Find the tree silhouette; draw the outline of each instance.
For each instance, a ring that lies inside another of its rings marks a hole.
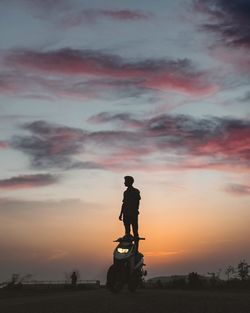
[[[237,267],[238,273],[239,276],[242,281],[248,279],[249,277],[249,267],[250,267],[246,261],[245,260],[241,260]]]
[[[232,266],[230,265],[226,268],[225,273],[227,277],[227,280],[231,280],[230,279],[235,273],[235,268]]]
[[[188,283],[191,288],[198,288],[200,287],[202,282],[201,283],[200,275],[196,272],[192,272],[188,274]]]

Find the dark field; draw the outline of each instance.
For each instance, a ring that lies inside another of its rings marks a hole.
[[[54,292],[52,291],[44,293],[25,293],[21,291],[18,293],[4,292],[0,292],[0,313],[79,313],[141,313],[200,313],[250,313],[250,292],[185,291],[153,290],[146,289],[138,290],[136,293],[132,294],[125,290],[115,296],[105,289],[99,289],[97,290],[68,291]]]

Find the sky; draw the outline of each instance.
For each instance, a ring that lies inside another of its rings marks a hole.
[[[91,0],[0,0],[0,282],[9,279],[12,273],[31,274],[34,279],[64,279],[65,274],[75,269],[80,271],[82,279],[105,279],[105,274],[112,261],[112,255],[115,245],[112,241],[124,233],[123,224],[118,220],[124,189],[124,175],[132,175],[141,194],[139,233],[147,239],[140,245],[150,277],[176,274],[216,272],[243,259],[250,262],[250,172],[250,25],[250,0],[143,0]]]

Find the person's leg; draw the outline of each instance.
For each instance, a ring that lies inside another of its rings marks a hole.
[[[125,235],[128,236],[130,235],[130,226],[131,222],[129,217],[127,216],[123,216],[123,221],[125,229]]]
[[[135,239],[134,243],[135,241],[135,251],[137,254],[139,247],[139,241],[138,226],[138,215],[137,215],[133,217],[132,220],[132,224],[133,234]]]
[[[137,238],[139,237],[138,230],[138,215],[134,216],[131,218],[131,221],[133,232],[134,237]]]

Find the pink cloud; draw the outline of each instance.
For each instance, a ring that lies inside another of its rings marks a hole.
[[[228,184],[224,189],[226,192],[237,196],[249,196],[250,194],[250,185],[236,184]]]
[[[55,183],[59,180],[54,176],[50,174],[37,174],[35,175],[22,175],[5,179],[1,179],[0,182],[0,189],[17,189],[41,187],[50,185]]]
[[[48,52],[24,51],[14,51],[6,56],[5,61],[8,66],[17,68],[20,70],[30,71],[39,75],[53,75],[61,77],[76,76],[84,78],[115,79],[113,83],[114,88],[118,87],[116,80],[120,79],[120,87],[123,79],[126,85],[128,80],[133,80],[137,88],[151,89],[163,91],[170,90],[183,93],[197,95],[205,95],[213,93],[218,90],[219,87],[209,79],[208,73],[197,70],[190,60],[186,59],[180,60],[149,59],[130,62],[118,56],[112,55],[104,54],[99,51],[83,50],[62,49]],[[112,87],[111,80],[105,87]]]
[[[144,19],[148,19],[152,16],[151,14],[147,12],[143,12],[138,10],[131,10],[127,9],[119,10],[107,10],[101,9],[103,10],[99,10],[100,14],[101,15],[109,17],[120,20],[125,20]]]
[[[160,75],[156,75],[147,81],[144,85],[146,87],[158,89],[162,91],[167,90],[176,90],[188,94],[201,95],[205,95],[212,94],[219,90],[219,86],[215,84],[210,83],[206,82],[205,75],[202,74],[192,77],[190,81],[188,78],[184,79],[185,78],[181,76],[172,77],[171,73],[168,73]]]
[[[235,128],[235,130],[232,126],[231,130],[229,127],[225,133],[218,137],[214,137],[210,138],[207,142],[205,142],[198,147],[197,151],[202,154],[211,153],[211,152],[217,155],[224,157],[229,157],[239,161],[239,162],[244,161],[250,161],[250,127]]]
[[[210,54],[210,55],[221,62],[226,63],[228,67],[229,63],[233,68],[239,72],[244,74],[249,75],[250,69],[250,55],[249,51],[244,48],[237,48],[237,49],[229,47],[226,47],[222,45],[218,45],[211,47]]]
[[[186,116],[181,116],[161,115],[147,119],[137,119],[129,114],[115,114],[101,113],[91,119],[92,122],[99,123],[105,123],[110,122],[115,123],[124,129],[128,129],[135,134],[132,141],[127,137],[128,143],[125,144],[125,133],[123,138],[119,141],[124,143],[123,147],[119,147],[117,151],[108,158],[108,163],[118,164],[123,155],[125,159],[139,160],[144,158],[153,156],[157,160],[157,155],[166,156],[166,162],[155,162],[154,168],[171,168],[175,170],[182,169],[215,169],[225,171],[235,171],[237,172],[250,170],[250,125],[249,120],[241,120],[226,118],[196,119]],[[167,158],[169,153],[177,156],[174,160]],[[109,142],[108,138],[103,139],[105,142]],[[112,146],[115,147],[115,141]]]
[[[58,24],[63,26],[67,28],[79,26],[83,24],[94,23],[101,20],[106,19],[117,21],[131,21],[148,20],[153,17],[151,13],[138,10],[122,9],[123,10],[101,9],[83,9],[81,10],[71,10],[71,12],[67,12],[63,17],[58,20]]]
[[[168,115],[164,114],[147,118],[139,118],[127,113],[115,114],[109,114],[105,112],[92,117],[89,121],[101,125],[105,123],[112,123],[120,129],[111,131],[103,130],[92,132],[80,129],[50,124],[40,120],[23,126],[32,133],[27,136],[15,136],[11,146],[31,156],[31,165],[38,168],[56,168],[69,169],[78,168],[120,170],[127,168],[155,170],[213,169],[222,171],[245,172],[250,172],[250,121],[230,118],[207,118],[199,119],[183,115]],[[81,154],[81,161],[73,158]]]
[[[101,20],[124,21],[132,21],[147,20],[153,17],[150,12],[140,10],[123,8],[125,9],[111,9],[97,8],[99,9],[88,8],[80,3],[73,3],[69,1],[63,0],[15,0],[18,4],[20,3],[26,5],[26,8],[37,18],[51,22],[59,26],[69,28],[92,23],[95,23]]]
[[[9,144],[5,141],[0,141],[0,149],[4,149],[9,147]]]

